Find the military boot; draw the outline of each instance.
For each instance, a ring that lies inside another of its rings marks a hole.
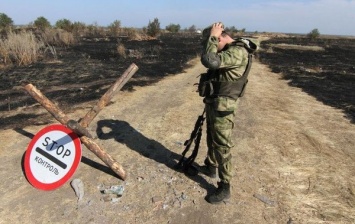
[[[203,166],[199,166],[198,169],[199,172],[209,177],[214,178],[218,175],[216,175],[217,173],[217,167],[212,165],[207,158],[204,160],[204,164]]]
[[[216,204],[224,201],[225,200],[230,198],[230,184],[228,183],[218,182],[218,187],[215,192],[210,195],[207,195],[206,199],[207,201],[208,202],[212,204]]]
[[[207,176],[212,178],[216,178],[217,169],[218,168],[210,165],[202,165],[204,166],[199,166],[198,169],[199,172]]]

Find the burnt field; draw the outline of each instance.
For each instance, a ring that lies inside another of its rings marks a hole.
[[[0,212],[2,219],[9,223],[20,223],[41,220],[46,223],[69,221],[82,223],[354,223],[355,187],[354,162],[355,158],[354,93],[354,71],[351,63],[354,47],[353,40],[341,39],[321,39],[311,42],[302,38],[278,38],[266,40],[267,36],[261,36],[262,46],[254,62],[246,95],[240,102],[235,131],[232,136],[237,145],[233,151],[234,174],[230,200],[217,207],[206,202],[204,197],[215,189],[217,180],[201,175],[189,177],[173,168],[184,149],[183,142],[189,137],[197,116],[203,111],[203,104],[193,85],[205,69],[197,57],[200,51],[199,36],[170,37],[162,36],[157,40],[132,42],[121,40],[126,49],[126,58],[117,53],[117,39],[84,39],[77,45],[67,49],[58,49],[58,58],[54,60],[44,60],[31,66],[10,68],[1,72],[1,81],[0,141],[4,147],[0,152],[2,164],[0,174],[3,181],[0,187],[2,194]],[[53,117],[21,89],[21,83],[31,82],[71,117],[80,117],[88,112],[109,87],[131,63],[136,63],[140,68],[120,94],[113,99],[112,104],[106,107],[88,129],[98,143],[123,166],[128,175],[127,180],[122,181],[89,150],[84,150],[80,166],[73,177],[81,179],[85,186],[85,194],[80,202],[69,182],[60,189],[44,193],[32,187],[25,177],[24,164],[24,152],[37,130],[53,121]],[[125,187],[124,195],[113,202],[110,196],[102,193],[101,189],[118,184]],[[202,164],[207,151],[206,136],[204,133],[195,163]]]
[[[201,49],[199,35],[161,35],[158,39],[139,41],[130,41],[124,38],[83,38],[74,46],[67,48],[57,48],[57,59],[44,60],[29,66],[20,67],[16,66],[0,71],[0,113],[4,114],[0,118],[0,126],[3,128],[22,127],[29,124],[41,124],[47,122],[49,115],[32,113],[34,107],[40,107],[36,102],[20,87],[30,82],[46,95],[49,99],[58,104],[63,111],[67,112],[74,109],[78,105],[86,102],[97,101],[125,70],[134,62],[139,69],[122,90],[127,91],[134,91],[134,86],[143,86],[152,84],[167,76],[183,72],[186,67],[186,62],[198,55]],[[119,54],[116,48],[120,42],[125,48],[125,55]]]
[[[30,124],[46,124],[51,117],[48,113],[33,113],[34,109],[41,107],[20,86],[24,84],[31,83],[44,93],[47,97],[59,105],[64,112],[70,112],[78,107],[82,107],[84,103],[96,102],[125,70],[134,62],[140,69],[123,88],[124,91],[134,91],[134,86],[143,86],[152,84],[167,76],[183,72],[186,68],[186,62],[200,54],[201,48],[199,35],[162,35],[157,40],[131,41],[124,38],[82,38],[75,46],[57,49],[57,58],[49,60],[43,60],[30,66],[14,67],[0,70],[0,127],[5,128],[23,127]],[[343,38],[321,38],[313,40],[300,37],[271,38],[261,43],[261,49],[256,56],[261,62],[269,65],[273,72],[282,74],[282,78],[289,80],[289,85],[300,88],[325,104],[342,110],[345,116],[354,123],[355,119],[355,66],[352,61],[355,56],[355,40]],[[124,45],[126,53],[125,57],[118,53],[116,46],[120,43]],[[283,93],[279,93],[281,98]]]
[[[318,100],[325,104],[342,110],[347,118],[353,123],[355,123],[355,66],[354,62],[355,54],[355,39],[343,38],[322,38],[311,40],[307,38],[294,37],[292,38],[275,38],[262,42],[261,46],[263,50],[259,52],[258,56],[261,62],[269,65],[273,72],[278,73],[282,73],[282,77],[289,81],[289,85],[300,88],[305,92],[313,96]],[[282,97],[282,92],[279,96]]]

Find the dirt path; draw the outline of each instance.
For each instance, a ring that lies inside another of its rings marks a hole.
[[[216,180],[199,176],[190,178],[172,168],[184,148],[182,144],[189,136],[196,118],[204,108],[193,84],[198,81],[197,75],[205,70],[196,60],[190,63],[197,64],[184,73],[167,78],[151,86],[135,88],[134,92],[122,92],[114,98],[115,102],[104,109],[90,126],[90,130],[99,137],[95,139],[121,164],[129,175],[127,181],[122,181],[112,175],[110,171],[102,167],[102,162],[83,146],[83,158],[78,170],[72,177],[82,179],[85,187],[85,194],[83,200],[78,202],[74,192],[69,183],[54,191],[45,192],[33,188],[27,181],[22,171],[21,162],[24,152],[33,135],[37,133],[41,126],[32,126],[19,130],[1,130],[0,171],[1,182],[0,211],[0,223],[180,223],[355,223],[355,126],[345,119],[341,111],[325,105],[298,89],[290,87],[278,74],[271,73],[266,66],[256,62],[251,72],[247,93],[240,102],[236,121],[234,158],[235,176],[232,182],[232,199],[227,203],[216,206],[208,204],[204,199],[206,193],[211,191],[216,184]],[[123,196],[115,202],[110,201],[109,195],[101,194],[99,189],[114,185],[123,185],[125,190]],[[206,151],[204,135],[197,162],[202,164]],[[90,105],[85,109],[69,115],[76,119],[85,115]]]

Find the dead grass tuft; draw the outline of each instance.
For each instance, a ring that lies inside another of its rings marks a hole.
[[[15,63],[19,65],[27,65],[37,61],[45,44],[42,41],[38,40],[32,32],[25,31],[19,33],[9,32],[6,39],[0,41],[0,56],[4,64],[8,64]]]
[[[127,58],[126,52],[126,48],[125,48],[124,44],[120,43],[117,45],[117,52],[119,56],[123,58]]]
[[[48,45],[61,46],[66,47],[72,45],[76,43],[76,41],[72,33],[66,31],[61,29],[46,29],[41,35],[42,40]]]
[[[318,46],[306,46],[302,45],[286,44],[283,43],[279,44],[274,44],[273,46],[274,48],[287,49],[301,50],[314,51],[322,51],[326,50],[322,47]]]

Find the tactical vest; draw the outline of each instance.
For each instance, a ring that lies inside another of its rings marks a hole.
[[[232,45],[241,46],[245,48],[248,52],[248,63],[246,69],[241,77],[236,81],[232,82],[224,81],[225,82],[219,81],[214,75],[218,72],[211,72],[210,70],[206,73],[201,74],[200,79],[198,90],[201,97],[209,97],[213,98],[221,96],[225,97],[229,97],[235,100],[243,96],[248,82],[248,75],[250,71],[252,63],[252,58],[253,54],[257,48],[257,47],[252,41],[245,39],[240,38],[233,42]]]

